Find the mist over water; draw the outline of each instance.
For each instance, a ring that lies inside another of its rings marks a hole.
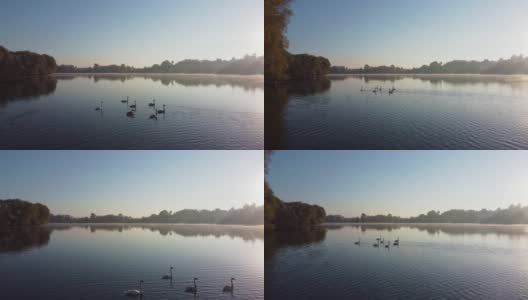
[[[518,76],[440,75],[368,75],[364,76],[329,76],[329,82],[325,85],[318,84],[311,92],[307,82],[301,89],[297,87],[266,87],[266,138],[266,147],[277,149],[482,149],[528,149],[528,123],[526,119],[528,112],[528,81],[526,77]],[[393,95],[388,92],[391,87],[397,88]],[[381,87],[382,92],[372,92],[377,87]]]
[[[13,83],[6,83],[0,90],[0,149],[262,149],[264,132],[263,97],[263,76],[167,75],[124,75],[120,74],[106,75],[77,75],[59,74],[51,78],[26,80]],[[157,114],[157,120],[149,119],[155,110],[147,105],[156,99],[156,110],[162,110],[166,104],[165,114]],[[129,105],[137,105],[133,118],[126,115],[132,108],[120,101],[129,96]],[[101,100],[104,101],[102,111],[95,111]]]
[[[1,229],[0,234],[0,280],[2,284],[2,297],[10,299],[124,299],[123,291],[138,288],[138,281],[143,279],[144,299],[264,299],[263,226],[181,225],[84,224],[80,225],[51,225],[40,227],[27,227],[15,229]],[[192,277],[199,277],[197,297],[184,292],[185,287],[192,286]],[[229,284],[230,277],[236,277],[234,293],[223,293],[222,288]],[[162,280],[161,276],[168,274],[170,265],[174,267],[172,280]]]
[[[266,234],[266,257],[265,262],[266,284],[265,290],[266,296],[275,299],[290,299],[294,298],[311,299],[528,299],[528,290],[525,283],[528,279],[528,265],[524,263],[528,250],[527,226],[475,225],[371,225],[327,225],[317,232],[278,234]],[[399,238],[401,245],[385,248],[383,243],[379,248],[372,246],[379,237],[391,242]],[[360,239],[360,246],[354,243]]]

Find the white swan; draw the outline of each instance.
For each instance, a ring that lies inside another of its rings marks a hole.
[[[101,100],[100,102],[100,106],[96,107],[95,110],[96,111],[102,111],[103,109],[103,105],[104,101]]]
[[[232,292],[234,289],[234,285],[233,280],[234,282],[235,278],[231,278],[231,285],[228,285],[224,286],[223,291],[224,292]]]
[[[197,288],[196,281],[199,279],[195,277],[193,279],[193,286],[186,287],[185,292],[190,293],[196,294],[197,292]]]
[[[165,109],[166,105],[164,103],[163,105],[163,109],[162,110],[158,110],[157,113],[160,114],[164,114],[165,113]]]
[[[360,245],[361,241],[361,239],[359,238],[357,239],[359,240],[354,243],[356,245]]]
[[[121,103],[128,103],[129,102],[129,98],[128,95],[126,100],[121,100]]]
[[[173,268],[171,265],[170,270],[170,274],[169,274],[162,276],[162,279],[172,279],[173,277],[172,272]]]
[[[137,105],[136,104],[136,99],[134,102],[134,105],[130,105],[129,107],[131,108],[136,109]]]
[[[141,297],[143,295],[143,291],[141,289],[143,281],[144,280],[140,280],[139,283],[139,289],[135,289],[127,290],[124,292],[125,295],[131,297]]]
[[[148,104],[149,107],[155,107],[155,101],[157,100],[153,99],[153,102]]]

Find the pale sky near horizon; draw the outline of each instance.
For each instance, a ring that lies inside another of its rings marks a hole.
[[[149,66],[160,63],[164,60],[203,59],[224,59],[239,58],[247,54],[263,55],[264,23],[262,0],[231,0],[227,2],[215,0],[180,0],[176,1],[154,0],[89,0],[0,0],[0,44],[12,51],[28,50],[53,55],[59,64],[72,64],[83,67],[99,64],[125,64],[138,67]]]
[[[290,51],[294,53],[307,53],[325,56],[335,65],[343,65],[351,67],[361,67],[367,64],[372,66],[392,64],[405,67],[419,67],[434,61],[445,62],[457,59],[474,60],[509,58],[515,54],[528,55],[528,1],[522,0],[441,0],[367,0],[293,0],[292,8],[294,14],[290,21],[287,36],[290,41]]]
[[[263,205],[263,191],[264,171],[263,151],[224,151],[218,150],[210,151],[58,151],[0,151],[0,199],[18,198],[47,205],[53,214],[68,214],[76,216],[86,216],[93,212],[98,215],[123,213],[134,217],[147,216],[165,209],[175,211],[182,209],[222,209],[239,208],[246,204]]]
[[[323,206],[329,214],[339,214],[353,218],[364,212],[369,215],[390,213],[401,217],[415,216],[432,210],[467,209],[489,209],[504,208],[512,204],[528,205],[528,151],[273,151],[268,171],[267,179],[276,196],[287,202],[300,201]]]

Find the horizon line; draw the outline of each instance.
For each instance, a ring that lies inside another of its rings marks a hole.
[[[369,67],[373,68],[378,67],[382,67],[384,66],[389,67],[393,65],[397,68],[410,69],[415,69],[419,68],[423,66],[427,66],[434,62],[440,63],[441,64],[445,64],[451,62],[461,61],[470,62],[482,62],[486,61],[493,62],[497,62],[501,60],[509,60],[516,56],[523,58],[528,58],[525,54],[513,54],[508,58],[499,57],[498,59],[491,59],[487,58],[479,60],[480,59],[460,59],[462,58],[451,59],[444,62],[437,60],[430,61],[429,64],[424,63],[419,66],[414,66],[416,65],[404,67],[405,66],[399,66],[393,63],[389,64],[381,64],[377,65],[363,64],[363,67],[350,67],[343,65],[330,65],[333,67],[345,67],[351,69],[362,69],[365,65],[369,65]],[[319,54],[315,56],[320,56]]]

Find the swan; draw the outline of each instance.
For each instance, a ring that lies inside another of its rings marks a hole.
[[[141,297],[143,295],[143,291],[141,290],[142,284],[145,281],[141,280],[139,282],[139,289],[135,289],[127,290],[124,292],[125,295],[131,297]]]
[[[155,107],[155,101],[157,100],[153,99],[153,102],[148,104],[149,107]]]
[[[128,103],[129,102],[129,98],[128,95],[126,101],[125,99],[120,101],[122,102],[120,103]]]
[[[163,105],[163,110],[158,110],[157,113],[162,114],[166,113],[165,112],[165,108],[166,106],[164,103]]]
[[[126,116],[129,117],[134,117],[135,116],[134,111],[130,111],[128,112],[127,112]]]
[[[100,101],[100,106],[95,108],[95,111],[102,111],[103,109],[103,105],[104,101]]]
[[[129,107],[135,109],[136,109],[137,105],[136,104],[136,99],[134,102],[134,105],[130,105]]]
[[[385,238],[381,239],[380,243],[383,244],[384,244],[384,239]]]
[[[195,277],[193,279],[193,286],[190,286],[185,288],[185,292],[190,293],[196,294],[197,292],[197,288],[196,281],[199,279]]]
[[[231,278],[231,285],[228,285],[224,286],[223,291],[224,292],[232,292],[234,289],[234,285],[233,280],[234,282],[235,278]]]
[[[150,115],[149,119],[153,119],[157,120],[158,119],[157,116],[157,112],[155,112],[155,114]]]
[[[361,241],[359,237],[358,239],[359,240],[354,243],[356,245],[360,245]]]
[[[390,242],[389,240],[385,246],[385,248],[389,249],[390,247]]]
[[[362,92],[366,90],[364,89],[362,85],[360,91]]]
[[[162,279],[171,279],[171,281],[173,277],[172,272],[173,268],[171,265],[170,270],[170,275],[166,275],[162,276]]]
[[[373,247],[379,247],[379,240],[378,243],[373,244]]]

